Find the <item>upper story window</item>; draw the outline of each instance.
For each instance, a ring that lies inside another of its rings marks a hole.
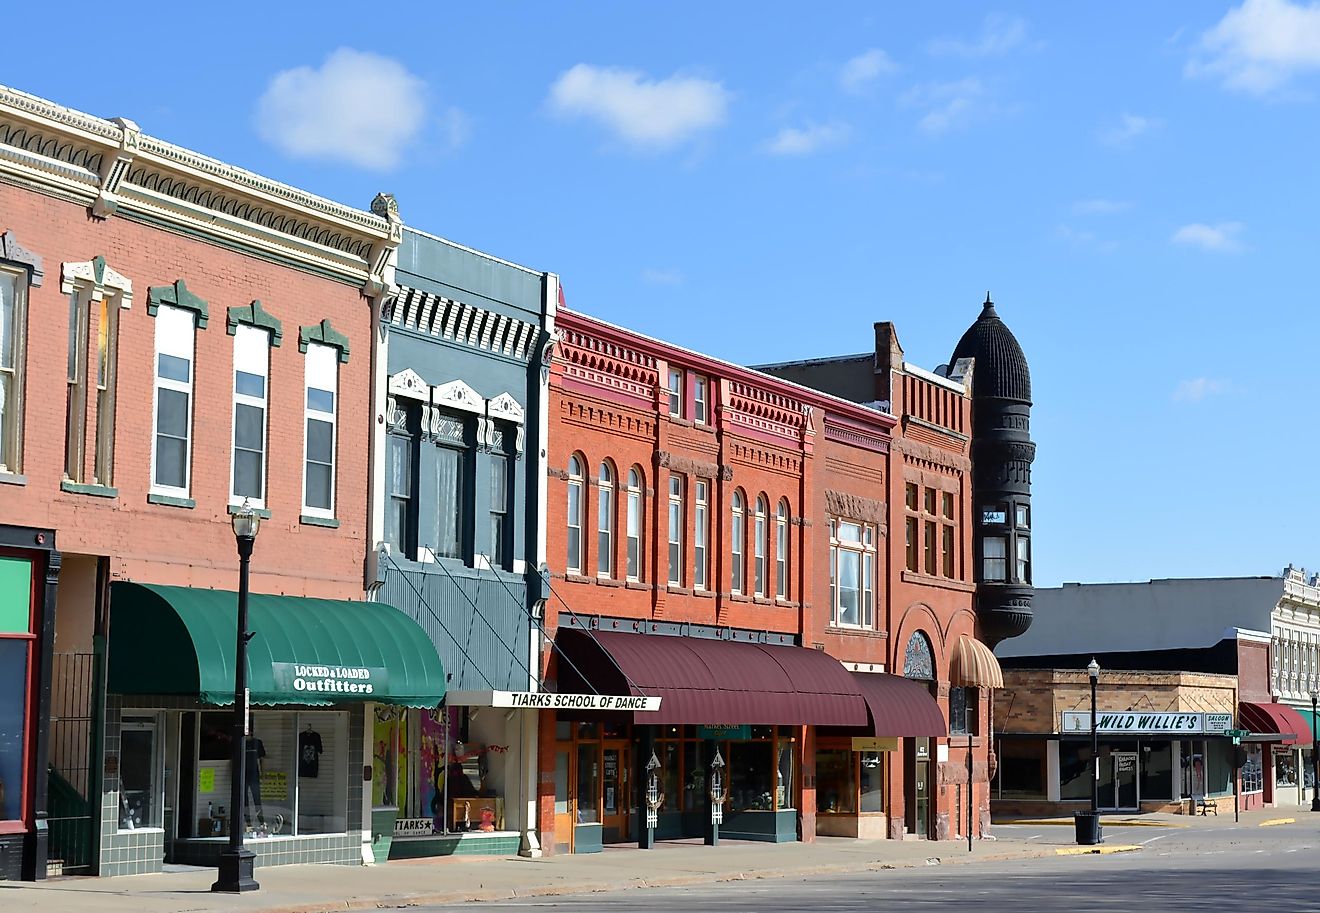
[[[269,361],[270,335],[267,330],[239,324],[235,329],[234,343],[233,428],[233,460],[230,499],[231,503],[238,504],[249,499],[254,507],[265,507],[266,489]]]
[[[583,567],[582,533],[584,473],[583,461],[575,454],[570,457],[568,471],[567,496],[567,546],[566,567],[569,572],[581,574]]]
[[[1016,537],[1016,582],[1026,585],[1031,583],[1031,567],[1030,538],[1019,533]]]
[[[190,484],[190,463],[192,438],[195,330],[195,315],[191,310],[160,304],[156,316],[156,354],[153,477],[153,489],[167,495],[187,497]]]
[[[433,428],[436,489],[436,512],[438,523],[435,533],[434,557],[463,559],[467,557],[469,537],[467,528],[470,521],[469,494],[469,479],[472,472],[471,465],[472,441],[471,422],[455,414],[436,409],[432,415]]]
[[[872,525],[845,519],[830,520],[830,534],[829,569],[831,584],[831,625],[870,628],[874,627],[874,588],[876,549],[875,544],[875,529]]]
[[[709,420],[709,409],[708,378],[698,375],[693,375],[692,379],[693,393],[693,421],[698,424],[707,424]]]
[[[417,523],[414,499],[416,462],[415,457],[416,440],[411,432],[414,418],[406,408],[399,415],[386,439],[389,465],[386,529],[387,541],[394,553],[404,556],[413,556],[416,552],[416,534]]]
[[[958,576],[957,545],[955,506],[955,497],[952,492],[944,491],[941,495],[940,524],[940,550],[941,562],[940,573],[946,578],[952,579]]]
[[[22,430],[25,354],[27,330],[27,302],[29,278],[27,270],[14,267],[5,262],[0,262],[0,472],[18,474],[22,468]]]
[[[642,572],[642,550],[643,496],[642,473],[638,467],[633,467],[628,473],[626,519],[627,548],[626,553],[626,575],[628,580],[640,580]]]
[[[501,448],[490,454],[488,458],[489,486],[489,559],[492,566],[507,569],[510,557],[512,532],[509,508],[511,481],[508,455]]]
[[[1007,582],[1007,539],[1002,536],[985,536],[982,542],[982,578],[984,582],[998,583]]]
[[[709,563],[708,552],[709,530],[709,482],[703,479],[698,479],[695,484],[694,562],[693,575],[693,589],[705,591],[708,587],[708,569]]]
[[[919,497],[919,487],[914,483],[905,483],[905,568],[911,572],[917,572],[920,567],[920,538]]]
[[[1023,504],[1018,504],[1015,508],[1015,525],[1017,529],[1024,530],[1030,528],[1030,506]]]
[[[781,599],[787,599],[789,595],[788,582],[789,527],[789,508],[786,500],[781,500],[778,505],[776,517],[775,553],[776,575],[776,598]]]
[[[746,508],[744,499],[741,491],[734,491],[732,498],[731,572],[730,591],[735,594],[741,594],[744,589],[744,570],[743,561],[745,538]]]
[[[339,350],[331,346],[309,342],[306,349],[305,374],[305,453],[303,514],[314,517],[330,518],[334,516],[334,500],[337,410],[337,390]]]
[[[766,593],[767,575],[767,539],[768,509],[765,495],[759,495],[756,501],[754,519],[754,594],[759,597],[764,597]]]
[[[597,516],[598,538],[597,576],[612,577],[614,505],[614,474],[609,462],[602,462],[599,469],[598,500],[598,512]]]
[[[680,476],[671,474],[669,478],[668,511],[668,580],[670,585],[681,586],[683,582],[684,534],[685,525],[684,506],[684,479]]]
[[[667,383],[669,414],[674,417],[682,417],[683,383],[683,373],[677,368],[669,367]]]

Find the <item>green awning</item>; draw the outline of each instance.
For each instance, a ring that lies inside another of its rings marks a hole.
[[[387,604],[258,594],[249,594],[248,684],[253,704],[329,705],[359,700],[415,707],[437,707],[445,694],[445,676],[436,649],[424,631],[409,617]],[[112,693],[193,696],[210,705],[233,705],[234,694],[237,593],[228,591],[114,582],[111,591],[108,691]]]

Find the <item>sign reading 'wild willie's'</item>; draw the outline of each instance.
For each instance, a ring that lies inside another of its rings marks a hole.
[[[1096,711],[1096,730],[1102,733],[1185,734],[1225,735],[1232,726],[1232,715],[1228,713],[1123,711],[1119,712]],[[1091,729],[1091,715],[1089,711],[1065,711],[1061,713],[1060,733],[1089,733]]]

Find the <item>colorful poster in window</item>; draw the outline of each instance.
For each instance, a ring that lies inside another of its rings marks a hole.
[[[378,706],[375,711],[375,720],[373,730],[373,754],[372,805],[399,807],[407,795],[400,795],[400,784],[407,784],[407,726],[406,711],[402,708]]]

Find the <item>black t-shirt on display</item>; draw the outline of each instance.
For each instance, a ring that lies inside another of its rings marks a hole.
[[[310,728],[299,733],[298,776],[304,778],[315,778],[319,776],[319,755],[324,752],[320,734]]]

